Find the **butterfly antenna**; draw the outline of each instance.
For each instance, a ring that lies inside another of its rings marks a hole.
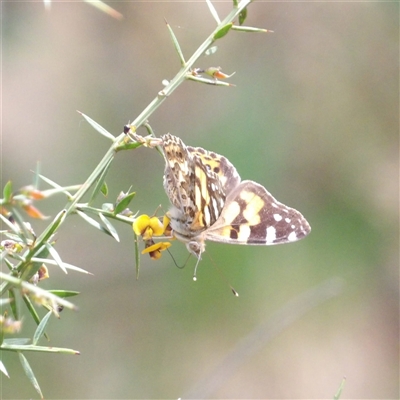
[[[232,292],[235,297],[239,297],[239,294],[233,287],[229,282],[225,275],[218,267],[215,263],[210,254],[208,254],[213,265],[215,267],[219,274],[221,279],[229,286]]]
[[[195,266],[193,278],[193,281],[197,281],[197,268],[201,259],[201,257],[199,254],[196,265]]]

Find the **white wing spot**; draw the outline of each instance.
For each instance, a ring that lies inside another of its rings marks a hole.
[[[239,227],[238,237],[238,241],[239,240],[246,242],[250,236],[251,232],[250,226],[246,225],[243,225]]]
[[[207,227],[208,226],[210,225],[211,218],[210,214],[209,207],[205,207],[203,211],[205,222]]]
[[[293,224],[291,226],[292,229],[295,229],[296,226]]]
[[[272,207],[277,208],[278,208],[278,205],[276,203],[272,202],[271,205]]]
[[[276,230],[273,226],[269,226],[266,230],[266,243],[273,243],[276,239]]]
[[[291,219],[289,218],[285,218],[285,221],[288,223],[292,222],[291,221]]]
[[[218,205],[216,199],[212,197],[211,199],[213,212],[214,212],[214,215],[219,216],[218,213]]]
[[[278,222],[282,220],[283,218],[281,215],[277,214],[273,214],[273,218],[276,219],[274,220]]]
[[[295,232],[291,232],[288,236],[288,240],[291,241],[296,241],[298,239],[296,234]]]

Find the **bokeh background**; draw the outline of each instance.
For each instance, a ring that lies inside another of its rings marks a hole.
[[[50,268],[51,279],[43,282],[44,288],[77,290],[82,293],[73,300],[80,307],[77,313],[66,310],[49,324],[50,345],[80,350],[81,356],[26,354],[47,399],[117,399],[199,397],[220,398],[332,398],[345,375],[347,380],[341,399],[399,398],[398,162],[399,88],[399,3],[372,2],[259,2],[249,5],[246,24],[274,30],[273,34],[232,33],[216,43],[219,51],[198,61],[198,67],[221,66],[225,73],[237,72],[230,80],[236,87],[224,88],[186,82],[151,116],[150,123],[158,136],[167,132],[181,137],[187,145],[200,146],[227,156],[244,178],[263,183],[279,200],[302,211],[314,229],[308,238],[295,244],[273,247],[247,247],[210,243],[199,267],[197,283],[192,281],[194,258],[190,259],[184,269],[178,269],[167,253],[157,263],[143,256],[139,281],[135,280],[132,230],[126,225],[118,225],[121,244],[93,229],[77,216],[70,216],[58,234],[57,249],[65,261],[93,272],[93,277]],[[162,79],[171,79],[181,67],[164,22],[164,16],[172,26],[187,59],[216,26],[204,1],[158,2],[110,2],[125,17],[118,21],[83,2],[53,2],[48,10],[41,2],[2,2],[2,92],[1,173],[2,185],[11,178],[16,189],[31,182],[38,161],[43,174],[61,185],[82,184],[109,147],[109,142],[94,131],[75,110],[82,111],[117,136],[162,89]],[[118,154],[108,176],[109,202],[131,186],[138,193],[130,208],[150,215],[160,204],[167,210],[169,202],[162,188],[163,161],[156,151],[143,148]],[[270,332],[283,321],[270,322],[275,313],[311,289],[332,281],[340,283],[341,290],[328,301],[317,300],[305,315],[291,308],[296,318],[273,336]],[[1,399],[36,397],[14,353],[0,354],[12,378],[1,377]],[[258,350],[246,356],[236,348],[259,330],[261,339]],[[61,195],[38,205],[45,214],[53,216],[66,204]],[[171,250],[179,265],[184,265],[187,253],[183,245],[175,242]],[[215,3],[221,18],[230,11],[231,1]],[[26,317],[21,337],[31,337],[34,327]],[[39,233],[47,223],[32,221],[35,230]],[[232,296],[226,280],[240,293],[239,299]],[[204,392],[212,377],[217,382],[210,393]],[[229,374],[229,361],[233,359],[237,367]]]

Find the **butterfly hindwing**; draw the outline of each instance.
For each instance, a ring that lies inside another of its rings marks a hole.
[[[259,245],[269,245],[292,242],[301,239],[309,233],[310,228],[306,220],[298,211],[279,202],[262,186],[252,181],[243,181],[240,185],[235,188],[229,195],[226,200],[226,204],[219,220],[207,231],[205,236],[206,240],[236,244]]]

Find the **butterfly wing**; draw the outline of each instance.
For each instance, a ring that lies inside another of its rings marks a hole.
[[[227,195],[236,187],[240,184],[241,179],[236,169],[230,161],[225,157],[214,152],[207,151],[202,148],[188,146],[187,148],[190,153],[198,158],[201,163],[205,166],[206,172],[215,173],[221,183],[223,191]]]
[[[199,232],[205,230],[217,221],[222,211],[225,201],[225,192],[223,188],[223,184],[216,173],[207,164],[203,163],[202,156],[207,152],[199,147],[195,149],[185,146],[181,140],[173,135],[167,134],[162,137],[163,141],[163,148],[166,161],[166,165],[164,175],[164,187],[170,200],[174,207],[169,212],[173,229],[183,238],[189,238],[197,236]]]
[[[213,226],[203,233],[205,240],[235,244],[260,245],[271,245],[291,242],[299,240],[308,235],[311,230],[310,226],[300,212],[279,202],[262,186],[252,181],[243,181],[235,188],[229,194],[226,200],[224,208],[220,217]]]
[[[240,182],[240,178],[234,166],[224,157],[213,152],[209,152],[203,149],[187,146],[177,137],[168,134],[163,136],[163,148],[166,161],[164,177],[164,187],[173,206],[168,213],[171,220],[171,226],[177,239],[185,242],[189,251],[198,256],[204,251],[204,242],[208,240],[232,244],[269,245],[293,242],[303,238],[312,230],[305,218],[297,211],[279,202],[262,186],[252,181],[246,181]]]
[[[163,181],[165,190],[172,204],[183,211],[189,208],[194,208],[194,163],[193,158],[187,152],[186,147],[180,139],[167,133],[166,135],[162,136],[164,156],[166,161]]]

